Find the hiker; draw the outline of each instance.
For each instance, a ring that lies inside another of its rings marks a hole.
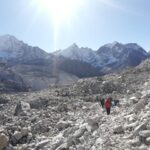
[[[104,100],[105,102],[104,98],[101,97],[97,95],[96,98],[96,102],[98,102],[100,104],[103,109],[104,107]]]
[[[114,106],[118,106],[119,104],[119,100],[114,100]]]
[[[102,108],[104,108],[104,104],[105,100],[104,98],[100,98],[100,103]]]
[[[96,99],[96,102],[99,102],[99,96],[97,94],[95,101]]]
[[[111,104],[111,99],[113,98],[109,97],[105,100],[105,105],[104,103],[107,114],[108,116],[110,114]]]

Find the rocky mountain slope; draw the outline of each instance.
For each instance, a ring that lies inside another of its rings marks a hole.
[[[149,150],[150,140],[150,75],[150,60],[148,59],[135,68],[130,68],[118,74],[110,74],[102,77],[98,77],[79,80],[76,84],[69,86],[54,89],[54,87],[44,91],[13,94],[1,94],[0,99],[0,150],[6,149],[11,150],[26,150],[24,149],[33,150],[107,150]],[[98,95],[102,97],[112,96],[113,99],[119,99],[120,104],[111,108],[111,113],[108,117],[106,113],[95,100],[95,96]]]

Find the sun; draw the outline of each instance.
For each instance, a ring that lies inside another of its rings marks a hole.
[[[34,0],[34,2],[38,7],[40,11],[45,13],[49,15],[50,15],[50,18],[51,16],[54,23],[55,24],[60,24],[64,22],[70,20],[72,16],[74,12],[75,13],[82,4],[83,0]]]
[[[59,36],[61,32],[62,26],[64,30],[65,29],[68,29],[69,27],[72,23],[74,18],[77,17],[78,17],[80,8],[83,8],[84,4],[86,0],[32,0],[31,3],[31,5],[37,8],[37,18],[43,16],[41,15],[45,15],[50,23],[52,23],[53,27],[53,32],[54,48],[56,48],[58,43],[59,43]]]

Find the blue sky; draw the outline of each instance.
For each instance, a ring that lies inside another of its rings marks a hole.
[[[39,11],[40,5],[30,2],[33,0],[0,0],[0,35],[9,34],[13,35],[19,39],[33,46],[38,46],[46,51],[51,52],[55,50],[67,48],[69,46],[73,43],[77,43],[81,47],[89,47],[95,50],[104,44],[116,41],[123,43],[127,43],[132,42],[137,43],[142,46],[145,50],[149,51],[150,49],[150,0],[79,0],[84,2],[79,6],[64,19],[57,27],[57,32],[56,29],[56,22],[54,26],[54,20],[49,12],[41,10]],[[69,18],[67,21],[67,17]]]

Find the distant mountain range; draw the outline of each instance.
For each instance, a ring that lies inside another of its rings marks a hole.
[[[84,47],[79,48],[76,44],[74,44],[66,49],[55,52],[53,53],[58,56],[63,56],[70,59],[74,60],[78,60],[89,63],[90,64],[95,67],[100,69],[101,73],[106,73],[118,70],[123,69],[130,66],[136,66],[143,60],[149,57],[149,53],[145,51],[142,47],[135,43],[122,44],[117,42],[113,42],[113,43],[106,44],[100,47],[97,51],[93,51],[92,49],[86,48],[82,48]]]
[[[78,47],[76,43],[63,50],[60,50],[52,53],[48,53],[38,47],[34,47],[30,46],[10,35],[0,36],[0,68],[1,72],[0,79],[0,91],[19,91],[38,90],[42,89],[47,88],[54,85],[59,86],[73,83],[78,80],[78,78],[97,76],[120,70],[132,66],[136,66],[144,60],[149,57],[150,57],[150,53],[146,52],[142,47],[135,43],[123,44],[116,42],[104,45],[95,51],[89,48]]]

